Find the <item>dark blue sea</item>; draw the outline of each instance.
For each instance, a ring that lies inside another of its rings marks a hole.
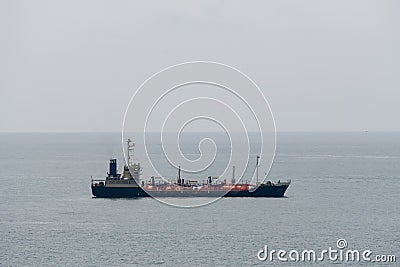
[[[254,266],[325,266],[330,265],[351,266],[398,266],[400,259],[400,133],[357,132],[351,133],[279,133],[275,160],[268,178],[274,181],[292,179],[285,198],[243,199],[222,199],[205,207],[187,209],[168,206],[152,199],[92,199],[90,188],[90,177],[105,177],[110,157],[117,157],[122,163],[121,134],[115,133],[0,133],[0,266]],[[322,262],[282,262],[278,259],[261,261],[257,257],[257,253],[267,245],[270,250],[310,250],[321,251],[330,247],[337,248],[337,239],[346,239],[347,248],[372,251],[371,258],[375,255],[397,255],[397,263],[383,263],[331,261],[326,259]]]

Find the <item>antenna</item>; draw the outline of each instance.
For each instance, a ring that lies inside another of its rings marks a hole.
[[[178,182],[177,180],[179,186],[180,184],[181,186],[182,181],[181,178],[181,168],[179,165],[178,172],[178,180],[177,178]]]
[[[130,172],[134,180],[138,183],[140,182],[140,178],[142,169],[140,165],[140,163],[136,162],[135,163],[134,154],[135,143],[130,139],[128,139],[127,142],[127,167],[129,168],[129,172]]]
[[[257,154],[256,165],[256,183],[258,186],[259,181],[258,177],[259,161],[260,156],[258,155]]]
[[[127,164],[128,166],[132,166],[134,163],[134,151],[135,143],[130,139],[128,139],[127,142]]]
[[[236,180],[235,182],[235,166],[233,166],[232,173],[232,182],[230,183],[235,184]]]

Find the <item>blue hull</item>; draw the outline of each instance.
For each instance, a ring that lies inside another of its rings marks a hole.
[[[150,195],[140,187],[116,187],[96,186],[92,186],[92,192],[93,196],[101,198],[131,198],[156,197],[221,197],[221,191],[216,190],[204,191],[192,191],[188,190],[180,191],[152,191]],[[284,197],[284,194],[287,189],[289,185],[263,185],[259,186],[256,190],[252,192],[246,191],[235,191],[233,190],[226,193],[223,197]]]

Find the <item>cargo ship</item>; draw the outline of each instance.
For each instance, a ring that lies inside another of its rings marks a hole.
[[[167,197],[263,197],[283,197],[291,181],[283,182],[280,181],[276,182],[268,181],[265,183],[260,183],[256,182],[256,184],[236,182],[234,175],[235,171],[233,166],[233,173],[231,183],[218,181],[217,177],[209,176],[204,182],[200,183],[197,181],[181,178],[181,170],[179,166],[176,181],[170,182],[160,178],[152,176],[146,181],[140,178],[142,169],[139,163],[133,162],[133,157],[134,143],[128,138],[127,145],[127,164],[124,166],[122,174],[117,172],[117,159],[111,159],[109,165],[109,172],[105,179],[91,179],[91,188],[93,196],[99,198],[120,198]],[[258,178],[258,165],[259,157],[257,156],[256,168]]]

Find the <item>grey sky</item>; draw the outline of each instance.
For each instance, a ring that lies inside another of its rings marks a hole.
[[[274,114],[278,131],[305,131],[400,130],[397,117],[400,113],[400,1],[372,1],[306,1],[103,1],[99,0],[77,1],[0,1],[0,131],[120,131],[124,112],[129,99],[140,84],[152,74],[170,65],[193,60],[215,61],[234,66],[248,75],[258,84],[268,99]]]

